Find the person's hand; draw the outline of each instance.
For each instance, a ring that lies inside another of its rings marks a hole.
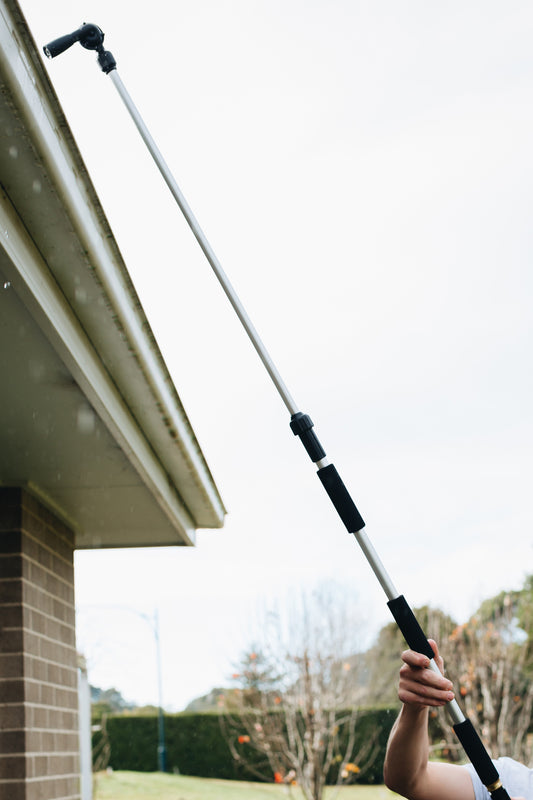
[[[407,649],[402,655],[403,665],[400,670],[400,675],[398,697],[404,704],[424,707],[429,706],[436,707],[444,705],[454,698],[453,687],[451,681],[433,671],[429,666],[430,662],[429,658],[422,654]],[[439,654],[437,644],[432,640],[428,640],[435,654],[435,662],[443,673],[443,661]]]

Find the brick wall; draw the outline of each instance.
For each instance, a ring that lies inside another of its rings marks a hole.
[[[78,728],[77,661],[75,642],[74,576],[73,567],[74,534],[67,527],[28,493],[20,489],[0,488],[0,800],[80,800]]]

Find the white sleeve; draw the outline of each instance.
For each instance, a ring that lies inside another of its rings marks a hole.
[[[528,800],[533,800],[533,770],[518,762],[510,758],[503,757],[494,761],[497,770],[503,785],[510,796],[517,797],[524,797]],[[465,766],[469,771],[473,784],[475,796],[475,800],[490,800],[490,796],[487,790],[483,785],[471,764]]]
[[[475,800],[490,800],[490,796],[486,788],[482,783],[474,768],[471,764],[466,764],[466,768],[469,772],[473,785],[475,797]]]

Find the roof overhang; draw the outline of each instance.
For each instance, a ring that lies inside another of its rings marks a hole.
[[[0,484],[27,486],[74,527],[78,548],[193,544],[196,529],[222,527],[225,509],[156,343],[91,182],[17,3],[12,0],[0,0],[0,376]]]

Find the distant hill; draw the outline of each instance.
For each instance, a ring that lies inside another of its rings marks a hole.
[[[118,689],[112,688],[104,690],[98,687],[90,686],[90,691],[92,710],[93,716],[101,716],[102,713],[117,713],[134,710],[136,708],[135,704],[127,702]]]
[[[185,712],[201,712],[218,711],[231,705],[231,696],[235,690],[226,688],[214,687],[210,692],[191,701],[185,708]]]

